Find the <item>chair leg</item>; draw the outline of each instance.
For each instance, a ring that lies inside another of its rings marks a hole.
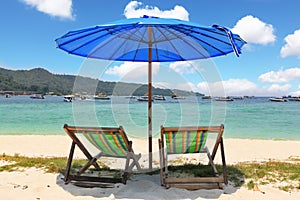
[[[131,153],[127,153],[126,157],[125,170],[122,176],[122,183],[125,184],[126,184],[128,176],[128,172],[132,170],[131,169],[129,165],[131,156],[129,154]],[[133,164],[132,169],[134,166]]]
[[[164,180],[163,177],[163,163],[162,148],[161,139],[158,139],[159,149],[160,166],[160,182],[162,187],[164,185],[164,181],[162,180]]]
[[[96,163],[98,167],[98,164],[96,162],[102,155],[101,151],[100,153],[90,159],[88,163],[81,168],[77,173],[77,175],[79,175],[83,173],[85,171],[92,165],[96,166],[95,165]]]
[[[132,152],[130,152],[130,158],[133,160],[129,167],[130,172],[132,170],[135,165],[137,169],[139,172],[141,169],[141,167],[138,161],[141,157],[141,154],[136,155]]]
[[[209,163],[211,166],[215,174],[215,176],[219,176],[218,172],[214,163],[211,155],[207,147],[206,146],[205,150],[209,159]]]
[[[75,147],[76,144],[73,140],[71,147],[69,155],[66,169],[64,179],[64,181],[66,184],[69,183],[70,180],[69,179],[70,171],[73,158]]]
[[[227,186],[228,182],[227,171],[227,169],[225,157],[224,148],[223,139],[222,138],[220,143],[222,145],[220,146],[221,148],[222,166],[223,164],[223,174],[224,182]]]

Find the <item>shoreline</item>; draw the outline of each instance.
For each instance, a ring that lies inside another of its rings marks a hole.
[[[279,160],[286,159],[291,156],[300,156],[300,141],[296,140],[273,140],[251,139],[224,138],[224,142],[226,161],[228,164],[240,162],[258,160],[277,159]],[[14,155],[16,154],[31,157],[67,157],[71,146],[71,139],[66,135],[0,135],[0,154]],[[148,153],[148,142],[146,139],[130,138],[128,139],[133,141],[133,148],[136,153],[140,153],[146,157]],[[158,153],[158,147],[157,138],[153,138],[153,150],[154,158],[159,162]],[[76,151],[75,154],[78,158],[86,158],[80,151]],[[214,144],[214,140],[208,140],[208,148]],[[217,163],[219,160],[219,152],[217,152],[216,161]]]
[[[252,137],[254,138],[248,137],[232,137],[228,136],[225,134],[223,134],[223,136],[224,140],[229,139],[246,140],[259,140],[276,141],[300,141],[300,138],[258,138]],[[31,134],[27,133],[23,134],[24,133],[13,133],[3,134],[5,133],[0,134],[0,137],[5,136],[66,136],[66,134],[64,131],[61,133],[41,133],[40,134],[38,133]],[[145,140],[148,138],[134,137],[129,137],[133,140],[137,139],[138,140]],[[159,137],[157,137],[153,136],[153,139],[159,139]]]

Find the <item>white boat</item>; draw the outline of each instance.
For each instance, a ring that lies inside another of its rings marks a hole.
[[[64,97],[64,101],[67,102],[73,102],[71,101],[75,100],[75,96],[73,95],[67,95],[65,96]]]
[[[288,100],[291,101],[300,101],[300,97],[289,97]]]
[[[287,100],[283,98],[279,97],[274,97],[276,98],[269,98],[270,101],[277,102],[287,102]]]
[[[109,97],[102,93],[98,93],[100,94],[93,96],[93,99],[98,100],[110,100],[110,97]]]
[[[235,96],[231,98],[238,100],[243,100],[245,98],[242,96]]]
[[[219,97],[214,100],[216,101],[234,101],[232,98],[228,97]]]
[[[32,94],[30,97],[30,98],[35,99],[44,99],[44,95],[40,94]]]
[[[124,98],[129,99],[136,99],[136,96],[127,96]]]
[[[202,99],[211,99],[211,96],[202,96]]]
[[[186,98],[182,96],[178,96],[177,94],[172,94],[171,98],[172,97],[174,99],[184,99]]]
[[[164,96],[160,95],[154,95],[153,98],[155,100],[166,100]]]
[[[137,98],[137,101],[148,101],[149,97],[148,99],[148,96],[139,96],[141,97]],[[153,102],[153,99],[152,100]]]

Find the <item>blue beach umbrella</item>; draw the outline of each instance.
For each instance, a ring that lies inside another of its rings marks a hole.
[[[148,125],[149,159],[149,168],[152,169],[152,62],[164,62],[183,61],[210,58],[228,54],[234,52],[238,57],[241,52],[241,48],[246,42],[238,36],[225,27],[214,25],[210,27],[203,26],[191,22],[174,19],[143,16],[144,17],[127,19],[83,29],[71,31],[56,40],[57,47],[67,52],[72,54],[90,58],[121,61],[148,62]]]

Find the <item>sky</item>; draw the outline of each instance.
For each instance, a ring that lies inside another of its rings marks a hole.
[[[296,0],[229,0],[225,1],[215,0],[208,1],[192,0],[140,0],[136,1],[116,0],[105,1],[100,0],[2,0],[0,8],[0,67],[13,70],[27,70],[39,67],[44,68],[52,73],[77,75],[87,68],[104,64],[100,61],[96,61],[68,54],[56,47],[55,39],[70,31],[128,18],[139,17],[144,15],[173,18],[194,22],[206,26],[217,24],[227,27],[234,33],[238,34],[248,43],[242,49],[242,53],[239,58],[232,54],[211,59],[209,64],[215,68],[213,72],[219,79],[206,79],[201,72],[201,66],[196,70],[194,66],[205,64],[201,63],[155,63],[153,67],[153,85],[157,87],[191,90],[207,94],[218,94],[212,90],[221,84],[225,91],[225,95],[238,96],[242,95],[267,96],[280,96],[285,95],[300,96],[300,2]],[[106,63],[97,75],[100,80],[109,81],[147,82],[145,64],[123,62],[125,63]],[[170,70],[176,75],[171,77]]]

